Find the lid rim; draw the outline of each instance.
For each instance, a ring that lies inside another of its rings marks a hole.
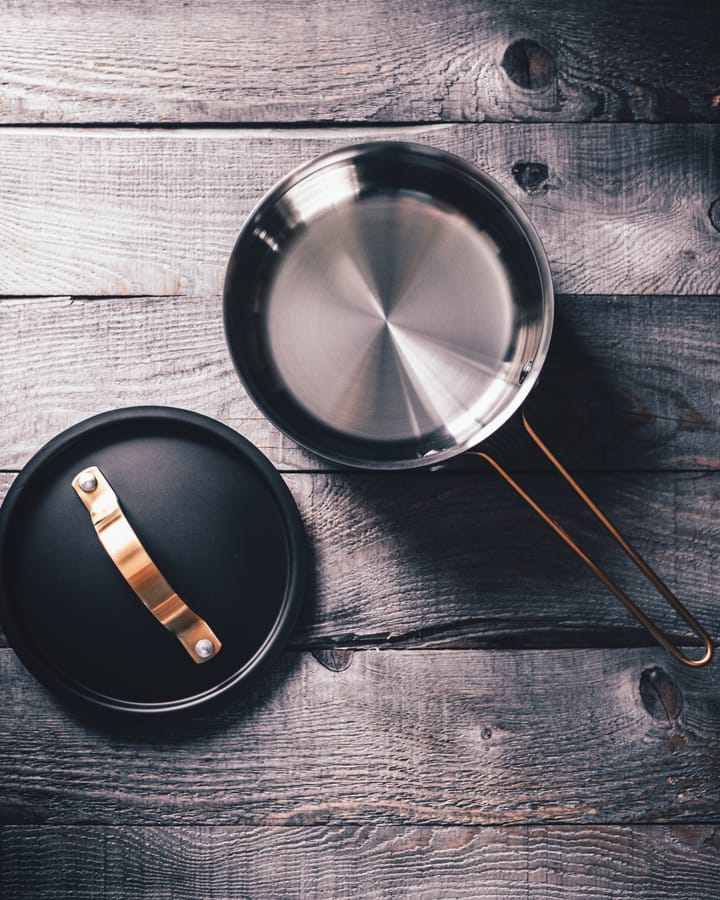
[[[33,455],[16,477],[0,507],[0,620],[10,646],[26,669],[41,683],[65,700],[101,711],[144,716],[185,712],[221,699],[267,664],[284,646],[297,620],[304,598],[307,576],[307,547],[303,524],[292,494],[277,470],[262,452],[238,432],[216,420],[190,410],[171,407],[143,405],[104,412],[79,422],[52,438]],[[282,521],[288,556],[288,571],[283,598],[272,626],[255,652],[239,669],[219,683],[199,693],[170,700],[148,702],[128,700],[103,694],[71,678],[33,646],[31,637],[17,621],[12,608],[18,603],[12,599],[5,557],[9,534],[18,505],[29,484],[58,456],[74,444],[106,427],[115,427],[124,422],[155,424],[159,421],[199,428],[239,452],[259,475],[278,507]]]

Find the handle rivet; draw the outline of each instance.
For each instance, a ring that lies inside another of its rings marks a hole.
[[[530,358],[525,364],[522,369],[518,381],[521,386],[529,374],[532,369],[534,361],[534,358]]]
[[[97,478],[89,471],[81,474],[78,480],[79,487],[85,492],[89,493],[95,490],[97,486]]]
[[[208,639],[199,639],[194,646],[195,653],[202,658],[209,658],[215,653],[215,647],[212,641]]]

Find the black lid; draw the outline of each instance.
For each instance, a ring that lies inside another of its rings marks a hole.
[[[11,486],[0,512],[0,620],[14,649],[35,677],[64,695],[118,711],[164,712],[186,708],[219,696],[242,680],[288,638],[303,599],[306,563],[303,529],[295,503],[279,474],[256,448],[236,432],[204,416],[181,410],[142,406],[96,416],[59,435],[34,456]],[[155,565],[187,605],[210,626],[223,644],[218,654],[199,666],[141,602],[103,547],[71,481],[88,466],[98,466],[117,495],[123,513]]]

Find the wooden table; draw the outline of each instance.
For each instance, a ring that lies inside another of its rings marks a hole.
[[[247,399],[231,367],[223,336],[220,299],[225,263],[252,204],[286,171],[324,150],[373,138],[416,140],[459,153],[490,173],[523,205],[547,248],[557,293],[557,329],[541,385],[527,403],[532,420],[581,481],[667,578],[714,636],[720,635],[720,301],[720,65],[717,4],[661,2],[584,6],[570,0],[309,2],[15,1],[2,3],[0,23],[0,487],[3,493],[32,454],[57,432],[101,410],[140,404],[180,405],[218,418],[254,441],[283,473],[309,532],[314,579],[291,647],[262,680],[218,711],[155,727],[116,727],[70,711],[27,673],[5,641],[0,653],[0,892],[4,898],[391,897],[720,897],[720,675],[717,663],[692,672],[675,663],[491,472],[466,459],[437,472],[367,474],[334,471],[278,434]],[[688,635],[598,532],[551,473],[510,435],[507,451],[514,470],[683,644]]]

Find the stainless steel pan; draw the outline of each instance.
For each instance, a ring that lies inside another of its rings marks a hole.
[[[229,347],[239,375],[256,404],[283,432],[311,451],[337,463],[369,469],[404,469],[434,464],[475,447],[501,427],[518,410],[537,380],[549,347],[553,321],[553,292],[549,264],[538,237],[523,211],[495,181],[461,158],[418,144],[383,142],[353,146],[321,156],[288,175],[265,196],[243,227],[230,259],[225,286],[225,325]],[[671,654],[690,666],[709,662],[713,645],[705,631],[607,520],[524,420],[528,434],[633,560],[703,642],[703,657],[692,660],[674,646],[629,598],[522,489],[493,457],[477,450],[583,560]]]

